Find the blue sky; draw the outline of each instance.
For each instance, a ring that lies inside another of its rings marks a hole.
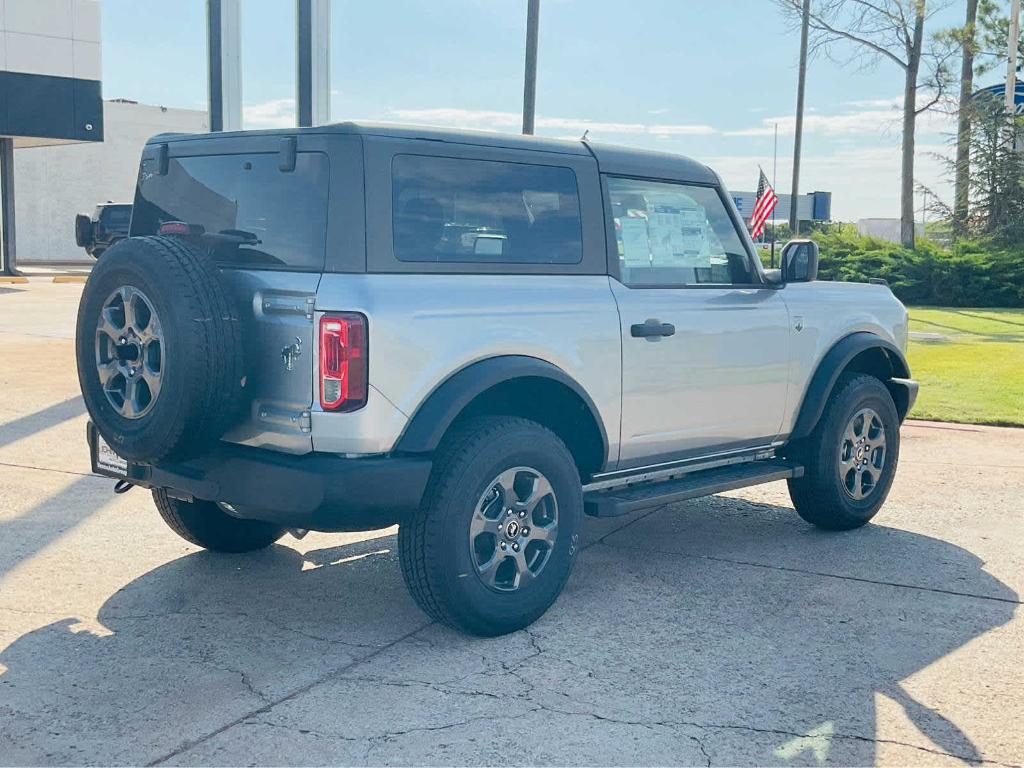
[[[687,154],[716,167],[733,190],[753,190],[759,163],[772,176],[773,124],[779,122],[778,188],[789,191],[798,40],[769,0],[542,0],[538,65],[537,134],[577,138],[588,128],[592,139]],[[332,120],[366,119],[517,131],[520,121],[526,0],[332,0]],[[887,62],[871,68],[845,66],[823,58],[811,62],[801,190],[832,190],[834,217],[898,216],[899,111],[903,72]],[[192,109],[205,109],[205,0],[103,0],[103,96]],[[246,128],[294,125],[294,0],[243,0],[243,94]],[[918,179],[946,194],[939,163],[930,154],[947,151],[948,119],[938,114],[925,118],[919,132]],[[932,26],[957,23],[961,1]]]

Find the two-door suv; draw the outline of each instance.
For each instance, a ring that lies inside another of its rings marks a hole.
[[[151,490],[159,513],[177,534],[206,549],[239,553],[269,546],[287,532],[367,530],[397,524],[401,571],[415,601],[431,617],[473,634],[494,635],[525,627],[543,614],[561,592],[579,550],[583,515],[612,516],[768,481],[787,479],[797,514],[823,529],[842,530],[865,524],[885,501],[897,466],[900,426],[917,393],[904,356],[908,314],[885,285],[816,282],[818,251],[811,241],[793,241],[783,251],[781,270],[764,271],[730,195],[714,171],[687,158],[572,141],[348,123],[307,129],[153,137],[143,151],[129,237],[111,248],[93,270],[80,303],[77,332],[77,372],[91,419],[87,434],[95,471]]]

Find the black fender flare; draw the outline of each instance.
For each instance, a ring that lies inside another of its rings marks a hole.
[[[802,438],[810,434],[818,423],[838,378],[856,356],[870,349],[881,349],[889,361],[891,373],[886,384],[901,385],[900,379],[909,379],[910,371],[904,354],[895,345],[873,333],[863,331],[851,334],[841,339],[824,355],[811,379],[801,404],[798,418],[790,436],[790,440]],[[915,385],[913,394],[917,394]]]
[[[605,426],[593,401],[580,384],[561,368],[541,359],[522,355],[508,355],[490,358],[470,364],[451,375],[431,392],[416,410],[396,444],[394,451],[404,453],[427,453],[435,450],[449,427],[473,399],[494,386],[510,380],[525,378],[542,378],[560,383],[575,393],[587,407],[600,432],[602,443],[602,455],[607,463],[609,445]]]

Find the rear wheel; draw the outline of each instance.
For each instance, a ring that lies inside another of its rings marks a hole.
[[[239,519],[230,515],[214,502],[198,500],[187,502],[172,498],[163,489],[155,489],[153,493],[154,502],[162,518],[173,531],[186,541],[212,551],[234,553],[250,552],[270,546],[284,535],[285,529],[267,522]]]
[[[557,599],[571,571],[577,550],[582,516],[582,488],[573,457],[559,438],[539,424],[514,417],[489,417],[471,420],[447,437],[437,453],[434,470],[418,514],[401,526],[399,533],[400,561],[407,586],[417,604],[433,619],[474,635],[493,636],[521,629],[539,618]]]
[[[788,481],[791,498],[800,517],[817,526],[829,530],[847,530],[864,525],[877,513],[885,500],[895,475],[899,449],[899,417],[891,395],[883,383],[870,375],[851,373],[840,376],[815,431],[792,453],[805,464],[805,476]]]

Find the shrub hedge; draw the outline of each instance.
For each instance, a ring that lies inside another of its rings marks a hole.
[[[833,227],[828,231],[815,232],[810,235],[819,245],[821,253],[819,279],[864,282],[873,277],[886,279],[896,296],[906,304],[964,307],[1024,307],[1024,246],[1004,246],[983,242],[961,242],[947,250],[928,240],[921,240],[914,251],[900,245],[860,236],[846,228]]]

